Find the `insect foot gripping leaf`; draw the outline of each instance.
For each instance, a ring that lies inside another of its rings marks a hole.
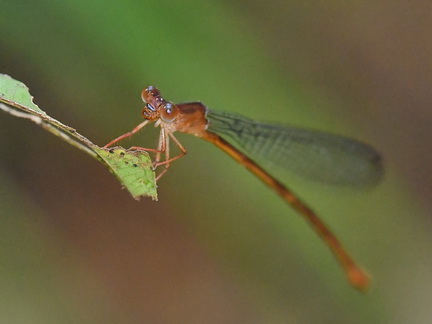
[[[156,201],[157,197],[155,175],[152,169],[152,164],[149,156],[146,152],[138,151],[129,151],[119,147],[108,149],[101,148],[93,143],[74,129],[66,125],[51,117],[33,103],[33,97],[30,95],[29,90],[24,84],[14,79],[7,75],[0,74],[0,109],[14,116],[30,120],[50,132],[77,148],[82,150],[91,156],[97,159],[106,165],[133,197],[137,199],[142,196],[150,196]]]

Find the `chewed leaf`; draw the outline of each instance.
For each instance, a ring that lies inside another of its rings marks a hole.
[[[149,196],[157,200],[155,175],[151,167],[152,165],[149,155],[145,152],[132,151],[128,151],[120,147],[117,147],[109,150],[101,148],[93,143],[74,129],[66,125],[51,117],[33,103],[33,97],[30,95],[29,90],[23,83],[19,82],[4,74],[0,74],[0,109],[14,116],[31,120],[37,124],[75,147],[80,149],[108,166],[110,170],[135,199],[141,196]]]
[[[40,109],[37,105],[33,103],[33,97],[30,95],[28,87],[21,82],[14,79],[7,75],[0,74],[0,99],[6,99],[7,101],[16,103],[22,106],[39,113],[45,114],[45,112]]]
[[[105,149],[95,148],[95,150],[100,157],[104,160],[106,164],[110,166],[111,170],[117,177],[132,195],[135,199],[141,196],[149,196],[156,200],[157,200],[157,196],[155,179],[155,175],[151,167],[152,163],[147,153],[139,151],[128,151],[121,147],[116,147],[109,149]]]

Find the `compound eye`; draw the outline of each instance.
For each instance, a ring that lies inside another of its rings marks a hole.
[[[154,97],[158,97],[160,94],[159,90],[155,87],[153,86],[149,86],[147,89],[148,92]]]
[[[171,103],[167,103],[165,106],[165,109],[166,113],[170,115],[172,113],[173,109],[173,105]]]
[[[160,93],[158,89],[157,88],[153,86],[149,86],[142,91],[141,97],[144,102],[146,102],[153,99],[157,99],[160,97]]]

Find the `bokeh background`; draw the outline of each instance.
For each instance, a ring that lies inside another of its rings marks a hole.
[[[333,257],[304,221],[260,182],[216,148],[187,134],[178,136],[190,154],[176,162],[159,184],[159,201],[135,201],[100,163],[27,121],[0,113],[0,323],[425,323],[431,321],[432,287],[431,228],[432,156],[431,151],[432,85],[432,9],[429,1],[303,1],[213,0],[111,1],[89,0],[40,1],[0,0],[0,70],[27,84],[41,109],[101,145],[141,122],[140,90],[150,84],[158,86],[167,98],[176,102],[199,100],[216,109],[242,113],[256,119],[280,121],[344,134],[373,144],[385,156],[386,178],[377,188],[365,192],[314,184],[293,177],[288,180],[297,193],[314,207],[374,278],[369,294],[363,295],[351,288]],[[153,146],[157,134],[152,126],[123,145]]]

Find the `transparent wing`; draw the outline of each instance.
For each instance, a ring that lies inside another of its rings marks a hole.
[[[266,167],[276,166],[310,179],[326,183],[359,186],[366,186],[373,185],[382,177],[383,169],[379,153],[370,146],[361,142],[341,136],[323,132],[293,127],[284,125],[260,123],[236,114],[221,112],[209,111],[207,115],[209,121],[208,130],[224,137],[229,137],[249,156],[257,162]]]

